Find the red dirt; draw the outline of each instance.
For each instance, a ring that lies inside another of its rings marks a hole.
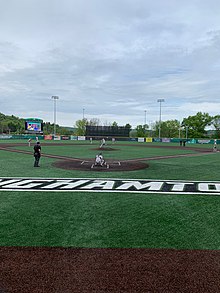
[[[75,293],[82,292],[86,293],[97,292],[125,292],[136,292],[175,293],[179,292],[192,293],[220,293],[220,280],[219,276],[220,266],[220,251],[179,250],[163,249],[98,249],[62,248],[0,247],[0,254],[1,263],[0,276],[0,293]]]
[[[94,164],[94,160],[86,161],[80,160],[82,161],[76,161],[60,160],[53,163],[54,168],[55,167],[69,170],[73,170],[90,171],[108,172],[121,171],[130,171],[144,169],[149,167],[149,165],[142,162],[136,161],[132,162],[122,161],[124,162],[112,161],[108,161],[108,167],[106,166],[93,166]]]

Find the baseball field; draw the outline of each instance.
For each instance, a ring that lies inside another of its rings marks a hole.
[[[25,293],[119,292],[220,292],[220,181],[219,177],[220,153],[212,151],[212,145],[187,145],[183,148],[174,143],[109,142],[100,150],[98,142],[80,141],[41,141],[42,153],[40,161],[40,168],[34,168],[33,144],[29,147],[27,141],[21,140],[5,141],[0,141],[0,273],[0,293],[18,292]],[[107,164],[102,167],[94,166],[94,158],[101,151]]]

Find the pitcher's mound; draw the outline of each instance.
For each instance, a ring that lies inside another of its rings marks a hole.
[[[109,161],[103,166],[95,166],[93,160],[70,161],[64,160],[66,161],[58,161],[54,163],[53,164],[54,167],[69,170],[91,171],[107,172],[122,171],[130,171],[144,169],[149,167],[149,165],[145,163],[141,162],[135,162],[121,161],[123,162],[117,161]]]
[[[101,148],[95,148],[91,150],[95,150],[100,152],[107,151],[117,151],[120,149],[117,149],[109,147],[103,147]]]

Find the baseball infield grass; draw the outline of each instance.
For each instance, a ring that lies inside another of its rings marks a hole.
[[[66,192],[0,191],[0,246],[46,246],[110,248],[164,248],[187,249],[220,249],[220,244],[220,197],[208,195],[149,194],[127,193]],[[155,179],[162,180],[219,180],[220,153],[190,157],[185,157],[148,161],[149,168],[135,171],[117,172],[94,172],[57,169],[53,165],[56,159],[42,157],[40,162],[41,168],[33,168],[33,155],[0,151],[0,163],[1,177],[83,178]],[[119,143],[112,147],[119,150],[104,153],[105,158],[128,159],[181,154],[195,152],[184,149],[145,148],[133,143],[131,147]],[[42,141],[42,153],[82,158],[93,158],[97,151],[90,149],[97,147],[94,145],[85,145],[77,144],[73,146],[65,143],[61,146],[44,146]],[[33,151],[25,145],[15,148]]]

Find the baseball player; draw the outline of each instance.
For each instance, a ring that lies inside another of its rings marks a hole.
[[[39,162],[41,155],[41,148],[40,143],[38,140],[34,146],[34,156],[35,158],[34,167],[41,167],[39,166]]]
[[[100,148],[102,148],[106,143],[105,139],[103,138],[101,141]]]
[[[217,140],[215,138],[214,141],[213,152],[217,152]]]
[[[103,166],[105,163],[105,161],[102,155],[102,153],[101,153],[97,155],[96,156],[95,161],[95,165],[98,166]]]

